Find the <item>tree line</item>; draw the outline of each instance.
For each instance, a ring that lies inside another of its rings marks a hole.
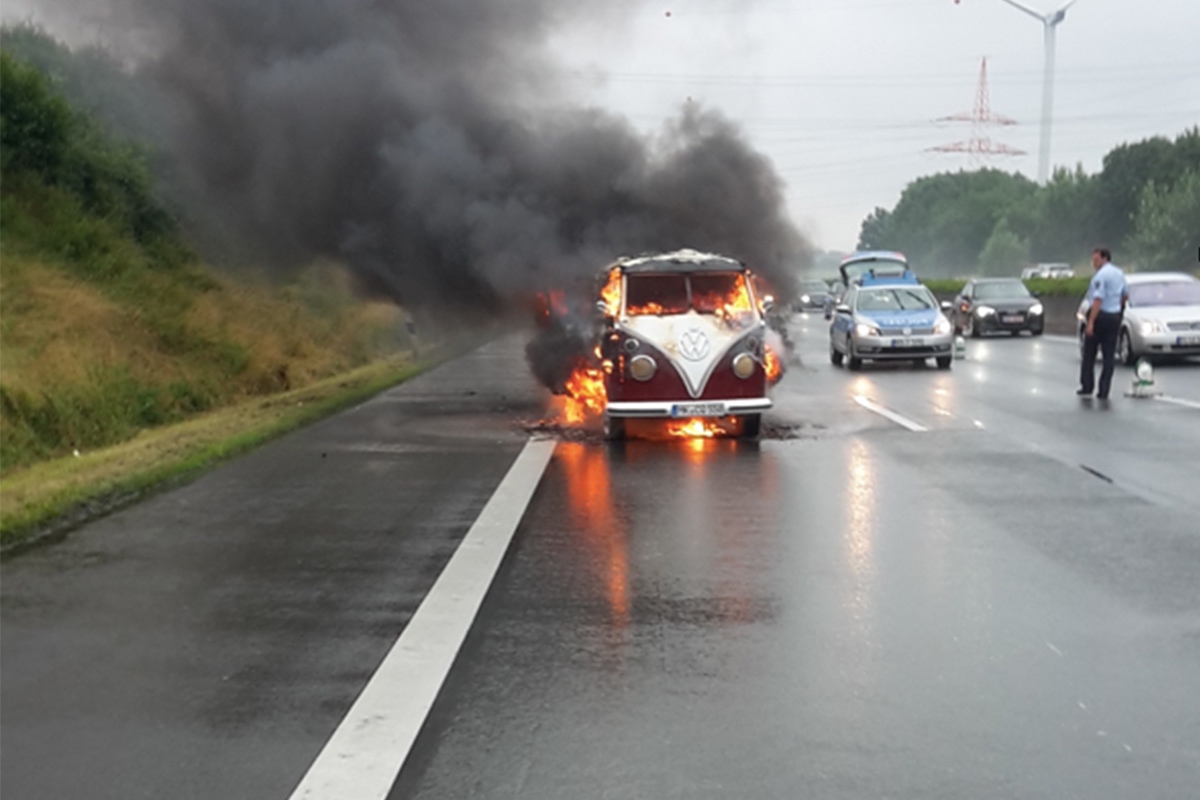
[[[1117,263],[1141,270],[1197,270],[1200,244],[1200,126],[1172,138],[1157,137],[1118,146],[1104,156],[1102,170],[1091,175],[1078,166],[1073,170],[1060,167],[1044,187],[1021,175],[993,169],[934,174],[909,182],[893,210],[878,207],[862,222],[859,249],[900,249],[925,274],[949,277],[971,275],[1016,275],[1026,264],[1053,262],[1081,264],[1096,245],[1109,246]]]

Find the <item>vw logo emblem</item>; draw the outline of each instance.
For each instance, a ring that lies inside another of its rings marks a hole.
[[[683,333],[679,341],[680,353],[687,359],[691,361],[698,361],[707,357],[710,351],[710,343],[708,337],[702,330],[693,328]]]

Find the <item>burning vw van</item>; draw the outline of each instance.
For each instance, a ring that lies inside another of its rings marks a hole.
[[[732,424],[745,437],[758,435],[762,413],[773,405],[766,395],[768,380],[780,370],[777,358],[765,345],[764,299],[757,296],[752,274],[740,261],[687,249],[669,253],[622,259],[605,271],[598,307],[605,319],[600,349],[605,371],[605,432],[611,439],[624,437],[626,420],[637,418],[669,419],[701,427]]]

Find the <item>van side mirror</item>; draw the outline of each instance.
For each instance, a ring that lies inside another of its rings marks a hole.
[[[600,300],[596,302],[595,306],[597,313],[603,316],[608,316],[608,304],[604,300]]]

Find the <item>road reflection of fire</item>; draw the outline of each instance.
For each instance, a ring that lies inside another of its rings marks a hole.
[[[610,468],[605,451],[578,443],[563,442],[559,445],[557,452],[563,466],[566,478],[569,504],[575,527],[585,533],[587,545],[602,566],[607,600],[610,610],[612,627],[619,631],[628,627],[630,620],[630,594],[628,552],[625,526],[614,507],[610,476]]]

